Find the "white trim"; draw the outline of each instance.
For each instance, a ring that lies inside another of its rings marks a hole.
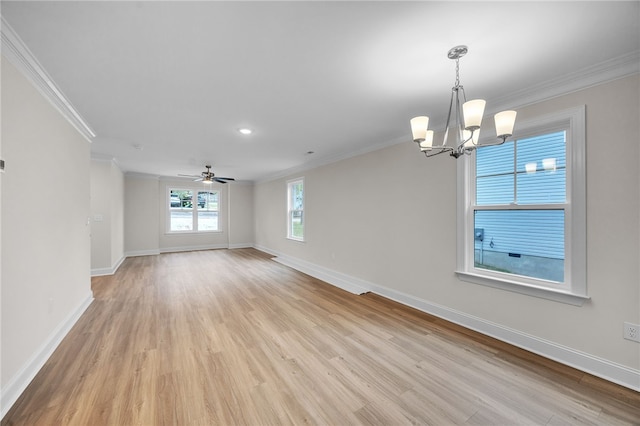
[[[333,270],[296,258],[284,255],[280,255],[273,259],[273,260],[279,263],[292,268],[344,290],[357,295],[371,291],[370,285],[367,281]]]
[[[159,255],[161,250],[157,249],[148,249],[146,250],[137,250],[125,252],[125,256],[126,258],[133,257],[144,256],[148,256]]]
[[[254,247],[253,243],[240,243],[231,245],[224,243],[226,244],[213,244],[190,246],[171,247],[167,247],[156,249],[131,251],[125,252],[124,258],[144,256],[153,256],[165,253],[170,253],[194,251],[223,249],[246,248]]]
[[[108,268],[100,268],[92,269],[91,271],[91,275],[92,277],[109,275],[113,275],[118,269],[126,258],[124,254],[112,267]]]
[[[518,109],[571,93],[640,73],[640,49],[597,64],[591,65],[578,71],[532,86],[517,90],[506,91],[505,95],[491,101],[492,108],[495,112],[506,109]],[[516,99],[518,104],[513,104]],[[487,115],[492,111],[486,111]]]
[[[532,285],[527,285],[520,282],[512,281],[508,279],[501,279],[493,276],[476,274],[463,271],[454,271],[459,279],[466,282],[487,286],[517,293],[559,302],[576,306],[582,306],[586,301],[590,300],[590,296],[572,293],[567,291],[555,290],[549,288]]]
[[[310,262],[281,253],[259,245],[255,245],[252,247],[275,257],[272,260],[323,281],[341,289],[357,295],[369,292],[374,285],[367,281],[333,270],[320,266]]]
[[[172,253],[177,252],[196,251],[207,250],[220,249],[224,249],[228,248],[228,244],[210,244],[206,245],[186,246],[160,248],[160,253]]]
[[[108,163],[116,166],[120,172],[124,175],[123,168],[119,163],[116,157],[104,155],[102,154],[97,154],[91,153],[90,159],[97,162],[104,163]]]
[[[256,249],[277,257],[272,260],[288,266],[308,275],[355,294],[361,294],[371,292],[475,331],[542,356],[636,391],[640,391],[640,371],[569,347],[510,328],[394,290],[314,264],[310,262],[295,258],[258,245],[253,245]]]
[[[254,244],[252,243],[232,243],[228,244],[228,249],[235,249],[250,248],[254,247]]]
[[[149,174],[145,173],[126,171],[124,174],[125,177],[138,179],[153,180],[159,181],[162,177],[158,175]]]
[[[257,250],[261,251],[274,257],[278,256],[281,253],[279,253],[268,248],[269,247],[262,246],[258,244],[254,244],[253,247],[254,248]]]
[[[491,107],[484,112],[486,116],[507,109],[518,109],[554,98],[640,73],[640,51],[635,51],[585,68],[576,72],[537,85],[524,88],[518,91],[508,90],[503,97],[487,100]],[[283,178],[322,166],[378,150],[401,143],[405,143],[412,140],[411,133],[391,140],[369,145],[359,150],[344,152],[331,156],[322,157],[294,167],[269,174],[255,180],[259,184]],[[446,123],[444,118],[442,121],[431,123],[436,131],[443,131]]]
[[[62,341],[92,302],[94,300],[93,294],[91,290],[83,302],[62,321],[32,356],[14,376],[9,381],[2,389],[0,400],[0,418],[3,418],[29,384],[44,365]]]
[[[352,151],[347,151],[333,155],[317,158],[316,160],[307,162],[301,165],[296,166],[270,174],[259,178],[253,182],[260,184],[287,177],[288,176],[302,173],[308,170],[314,169],[324,165],[332,164],[343,160],[362,155],[412,140],[409,134],[387,141],[369,144],[362,148]]]
[[[305,214],[305,197],[306,190],[304,177],[299,177],[297,178],[286,180],[287,196],[287,225],[286,223],[287,233],[286,238],[290,240],[301,242],[305,242],[305,223],[306,219]],[[293,221],[291,215],[293,211],[302,211],[302,237],[297,237],[292,234]],[[292,209],[292,187],[299,183],[302,185],[302,209]]]
[[[478,332],[542,356],[636,391],[640,391],[640,371],[608,360],[513,329],[452,309],[411,296],[385,287],[373,285],[371,291],[382,296]]]
[[[169,184],[165,186],[165,210],[166,214],[165,219],[166,224],[164,235],[171,236],[175,235],[196,234],[223,233],[224,231],[221,226],[221,205],[223,205],[222,198],[222,188],[218,186],[205,188],[199,187],[192,182],[192,185],[177,186],[174,184]],[[191,210],[192,222],[192,228],[196,228],[189,230],[171,230],[171,214],[173,212],[170,199],[172,191],[192,191],[192,207],[183,211]],[[217,223],[218,229],[212,230],[200,230],[199,212],[215,212],[219,215]],[[199,197],[200,192],[207,192],[217,194],[218,202],[217,210],[210,210],[203,207],[199,207]],[[197,198],[194,204],[193,197]]]
[[[61,114],[89,143],[96,135],[84,119],[56,85],[36,58],[17,34],[7,22],[2,16],[0,29],[2,42],[1,45],[2,53],[36,88]]]
[[[473,222],[473,210],[481,207],[473,205],[475,190],[475,170],[473,166],[473,156],[466,156],[457,163],[457,238],[456,273],[459,279],[472,283],[569,304],[580,306],[589,299],[587,292],[586,259],[586,180],[585,160],[586,140],[586,105],[574,107],[536,117],[517,124],[513,136],[514,140],[525,138],[556,129],[566,130],[567,190],[567,204],[562,205],[565,212],[565,280],[559,285],[547,285],[545,280],[529,277],[519,277],[515,275],[498,273],[474,267]]]

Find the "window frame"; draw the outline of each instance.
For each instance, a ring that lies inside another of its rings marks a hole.
[[[287,237],[285,238],[292,240],[300,242],[305,242],[305,225],[304,227],[305,220],[304,216],[305,198],[305,192],[304,176],[299,178],[293,179],[287,181]],[[293,187],[298,184],[302,184],[302,209],[292,209],[292,193]],[[301,213],[302,221],[302,237],[298,237],[293,234],[293,226],[292,213],[298,211]]]
[[[492,271],[474,266],[474,213],[476,209],[476,198],[475,153],[458,160],[457,177],[457,246],[456,273],[459,278],[464,281],[579,306],[588,300],[586,274],[586,169],[585,165],[586,134],[585,105],[546,115],[517,124],[512,140],[517,140],[562,130],[566,130],[566,204],[542,204],[506,206],[499,210],[527,210],[549,208],[564,209],[564,233],[565,237],[564,282],[560,284],[540,279]]]
[[[177,235],[192,234],[221,233],[222,231],[220,224],[221,200],[222,192],[220,188],[215,188],[211,187],[207,188],[188,186],[166,186],[166,193],[165,205],[166,211],[166,234]],[[171,230],[171,195],[172,191],[191,191],[192,195],[192,209],[191,207],[193,230]],[[198,211],[215,211],[218,215],[218,229],[214,230],[199,230]],[[199,192],[208,192],[217,193],[218,201],[217,210],[203,210],[198,206],[197,199]],[[193,197],[197,198],[194,204],[193,202]]]

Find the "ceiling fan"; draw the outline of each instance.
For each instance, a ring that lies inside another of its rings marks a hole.
[[[192,175],[178,174],[178,176],[187,177],[194,177],[198,178],[193,181],[201,181],[205,183],[211,183],[214,181],[225,184],[229,181],[234,181],[234,178],[224,177],[217,177],[211,170],[212,165],[205,165],[207,170],[202,172],[201,175]]]

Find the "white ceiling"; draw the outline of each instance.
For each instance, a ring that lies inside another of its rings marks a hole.
[[[292,170],[398,142],[410,143],[408,120],[415,115],[431,115],[431,122],[442,127],[455,77],[455,63],[446,57],[447,50],[458,44],[469,45],[469,53],[460,61],[460,77],[469,98],[486,98],[488,112],[514,107],[572,90],[585,81],[597,81],[600,71],[638,60],[640,47],[640,2],[361,2],[221,2],[151,1],[125,2],[1,1],[1,14],[97,135],[92,142],[92,156],[115,159],[123,171],[168,176],[199,173],[211,162],[217,175],[259,181]],[[255,130],[247,137],[236,131],[243,126]]]

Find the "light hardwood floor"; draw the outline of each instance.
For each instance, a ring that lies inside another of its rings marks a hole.
[[[269,260],[269,256],[252,248],[167,254],[127,259],[115,275],[92,279],[95,300],[3,420],[1,425],[187,425],[371,424],[388,425],[419,424],[524,424],[547,425],[586,424],[640,424],[640,394],[604,381],[371,294],[355,296]]]

